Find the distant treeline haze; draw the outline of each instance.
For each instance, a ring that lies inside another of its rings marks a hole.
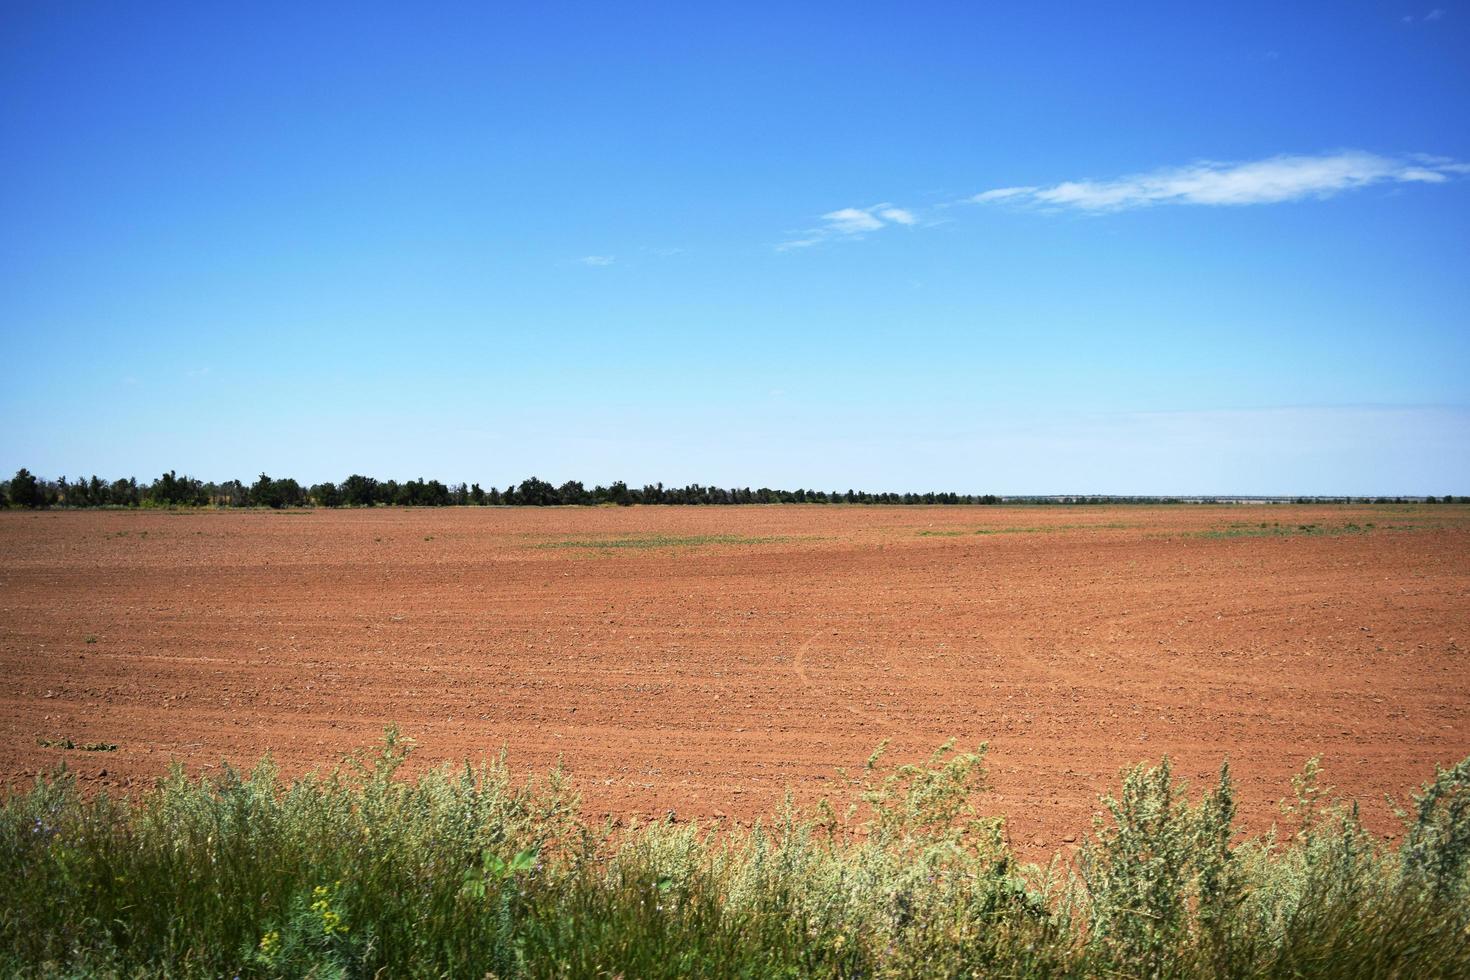
[[[181,507],[266,507],[276,509],[301,507],[633,505],[637,504],[716,505],[797,503],[993,505],[1003,503],[1140,503],[1181,502],[1181,498],[1121,496],[1002,497],[994,494],[962,494],[951,492],[876,492],[845,490],[724,488],[694,484],[683,487],[666,487],[661,483],[632,488],[622,481],[587,488],[581,481],[568,481],[558,486],[534,477],[501,489],[466,483],[446,484],[437,480],[385,481],[355,474],[338,483],[327,482],[306,486],[291,478],[274,479],[263,473],[250,485],[238,480],[208,482],[169,471],[146,485],[133,478],[109,481],[94,475],[88,478],[44,480],[21,468],[10,481],[0,483],[0,503],[16,508]],[[1300,498],[1300,502],[1323,501],[1391,503],[1418,502],[1439,503],[1441,498],[1432,497]],[[1215,502],[1213,498],[1187,498],[1192,501]],[[1445,495],[1442,502],[1456,502],[1454,495]]]

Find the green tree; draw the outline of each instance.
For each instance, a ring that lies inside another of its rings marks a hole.
[[[188,476],[179,477],[172,469],[160,476],[147,490],[145,496],[150,503],[162,506],[201,506],[208,503],[208,495],[202,481]]]
[[[250,490],[250,501],[253,506],[264,506],[274,509],[301,506],[306,502],[306,494],[295,479],[289,478],[274,481],[263,472]]]
[[[517,489],[517,502],[523,505],[540,506],[557,505],[560,501],[556,489],[549,483],[533,476],[521,483]]]
[[[44,493],[36,477],[24,468],[20,468],[10,482],[8,491],[9,501],[12,506],[34,509],[44,505]]]
[[[379,498],[379,485],[376,479],[358,474],[354,474],[345,479],[341,486],[343,501],[346,505],[363,507],[372,506]]]
[[[330,481],[310,487],[309,498],[318,506],[333,508],[341,506],[343,499],[343,495],[339,487]]]

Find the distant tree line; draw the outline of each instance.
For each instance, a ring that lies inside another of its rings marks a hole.
[[[23,468],[0,486],[0,505],[17,508],[262,507],[266,508],[408,506],[520,506],[665,504],[670,505],[727,505],[787,503],[907,505],[1094,504],[1226,503],[1242,498],[1115,496],[1001,496],[941,492],[907,493],[801,489],[789,490],[714,487],[697,484],[669,488],[661,483],[632,487],[621,481],[587,488],[581,481],[568,481],[558,486],[534,477],[504,487],[484,489],[477,483],[446,484],[436,480],[382,481],[355,473],[339,483],[326,482],[305,487],[292,478],[275,479],[263,473],[250,485],[241,481],[207,482],[169,470],[147,485],[132,478],[107,481],[94,475],[89,478],[42,480]],[[1293,498],[1297,503],[1467,503],[1470,497],[1449,495],[1442,497],[1365,497]]]
[[[11,480],[0,484],[0,500],[10,507],[266,507],[276,509],[300,507],[628,505],[641,504],[712,505],[791,503],[913,504],[998,504],[998,496],[937,492],[915,493],[877,493],[849,490],[723,488],[696,484],[672,488],[657,483],[634,488],[622,481],[587,488],[581,481],[568,481],[558,486],[535,477],[501,488],[421,479],[401,482],[354,474],[339,483],[329,482],[306,486],[291,478],[277,479],[264,474],[249,485],[241,481],[207,482],[171,471],[144,485],[134,478],[109,481],[93,476],[89,478],[44,480],[21,468]]]

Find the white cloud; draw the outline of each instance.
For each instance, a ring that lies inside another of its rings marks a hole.
[[[1185,167],[1163,169],[1111,179],[1069,181],[1047,187],[1007,187],[986,191],[967,199],[973,203],[1008,202],[1048,208],[1063,208],[1094,212],[1108,212],[1164,204],[1224,205],[1233,206],[1284,202],[1327,197],[1348,190],[1384,183],[1441,183],[1467,170],[1466,165],[1432,156],[1393,158],[1351,150],[1319,155],[1279,156],[1257,161],[1241,162],[1202,161]]]
[[[1050,186],[1026,185],[991,188],[958,201],[938,204],[924,214],[886,202],[863,207],[846,207],[825,213],[817,226],[790,232],[791,237],[773,246],[778,251],[805,249],[832,241],[856,239],[892,227],[932,226],[948,220],[937,216],[957,204],[1009,205],[1029,208],[1104,213],[1169,204],[1235,206],[1289,202],[1329,197],[1346,191],[1376,185],[1446,183],[1460,176],[1470,176],[1470,165],[1443,156],[1412,154],[1391,157],[1358,150],[1343,150],[1313,155],[1280,155],[1256,161],[1227,162],[1204,160],[1183,167],[1163,168],[1105,180],[1089,179],[1067,181]],[[587,257],[588,264],[611,264],[611,257]]]
[[[1409,182],[1441,183],[1449,179],[1446,174],[1436,171],[1412,167],[1405,170],[1399,175],[1399,179]]]
[[[844,234],[854,234],[876,230],[882,227],[883,221],[866,210],[854,208],[844,208],[823,215],[823,220],[827,222],[830,230]]]
[[[598,267],[604,267],[613,265],[616,260],[615,256],[607,255],[589,255],[583,257],[579,261],[587,266]]]
[[[1023,187],[1011,187],[994,189],[977,194],[970,198],[970,202],[979,203],[1007,199],[1030,194],[1039,189],[1033,186],[1025,186]]]
[[[1439,8],[1435,8],[1425,15],[1424,20],[1427,21],[1436,21],[1442,19],[1445,13],[1443,9]]]
[[[912,211],[886,202],[863,208],[846,207],[821,215],[822,225],[799,232],[799,237],[779,243],[775,247],[779,251],[811,247],[833,239],[860,237],[865,234],[896,225],[911,226],[917,224],[918,218]]]

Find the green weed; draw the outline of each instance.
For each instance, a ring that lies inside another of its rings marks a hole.
[[[42,747],[93,752],[107,752],[116,751],[119,746],[115,743],[103,742],[77,743],[69,737],[58,739],[38,739],[37,744]]]
[[[397,774],[411,747],[392,729],[376,751],[355,757],[333,772],[285,783],[267,759],[250,772],[190,780],[178,768],[135,801],[84,793],[66,771],[0,803],[0,973],[25,976],[957,977],[961,976],[1154,977],[1353,976],[1449,977],[1470,975],[1470,760],[1445,771],[1416,795],[1401,848],[1383,845],[1361,827],[1356,810],[1318,787],[1315,763],[1303,775],[1283,829],[1238,841],[1230,771],[1197,798],[1174,778],[1168,763],[1126,771],[1072,864],[1022,865],[1007,845],[1003,821],[983,813],[984,746],[964,752],[947,745],[922,764],[890,766],[878,751],[857,774],[843,774],[852,799],[801,813],[790,801],[752,828],[719,831],[669,820],[625,828],[585,823],[559,771],[531,783],[515,780],[502,759],[405,780]]]

